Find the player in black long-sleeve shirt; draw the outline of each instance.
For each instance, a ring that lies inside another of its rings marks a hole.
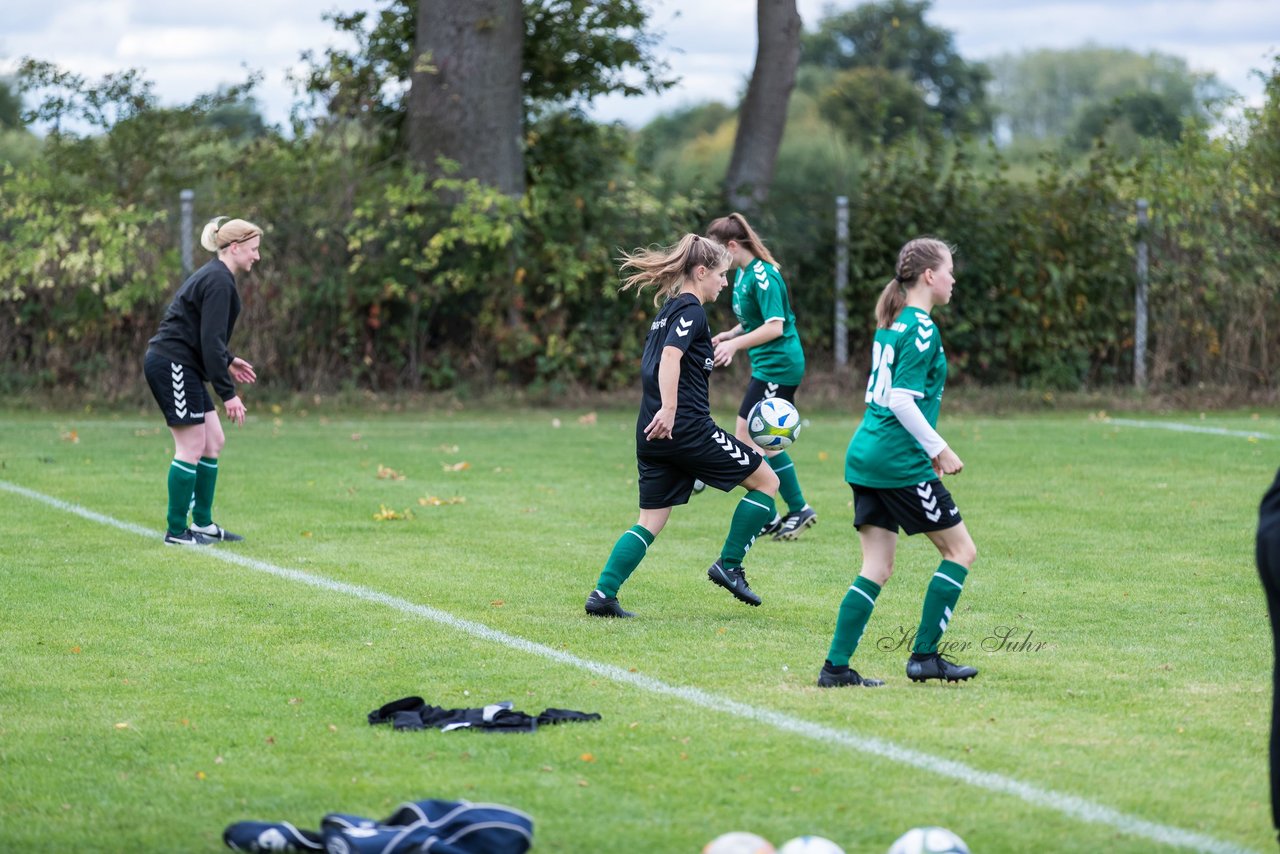
[[[1270,774],[1273,823],[1280,830],[1280,470],[1260,503],[1259,522],[1256,537],[1256,562],[1266,596],[1273,637],[1273,701],[1270,746]]]
[[[640,513],[637,524],[624,532],[615,545],[584,608],[589,615],[601,617],[632,617],[617,601],[618,589],[636,568],[668,520],[673,506],[688,503],[696,478],[726,493],[740,485],[748,491],[736,508],[721,554],[708,570],[708,578],[746,604],[758,607],[762,599],[749,587],[741,564],[760,528],[773,518],[779,481],[758,450],[715,425],[709,410],[708,379],[714,367],[714,350],[704,304],[713,301],[727,284],[726,274],[731,258],[727,249],[718,242],[689,233],[675,247],[641,250],[623,256],[623,267],[636,271],[624,280],[624,289],[657,286],[661,308],[651,325],[642,357],[642,400],[637,421],[636,440]]]
[[[217,256],[184,281],[167,310],[156,335],[150,339],[144,362],[144,374],[174,438],[175,454],[169,469],[166,544],[191,546],[244,539],[213,523],[212,508],[218,469],[218,460],[226,438],[214,403],[204,384],[211,383],[224,404],[228,419],[243,425],[246,410],[236,391],[235,383],[253,383],[257,377],[251,364],[231,353],[228,346],[241,306],[235,275],[248,272],[258,259],[262,228],[243,220],[220,217],[205,225],[201,245]],[[193,517],[189,528],[187,520],[188,509]]]

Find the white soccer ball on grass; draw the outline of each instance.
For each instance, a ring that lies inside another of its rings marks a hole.
[[[778,850],[778,854],[845,854],[844,850],[837,844],[826,838],[812,835],[804,835],[787,841]]]
[[[888,854],[970,854],[969,849],[964,841],[950,830],[939,827],[918,827],[910,830],[904,834],[890,847]]]
[[[703,849],[703,854],[775,854],[775,848],[769,841],[758,835],[750,832],[735,831],[723,834],[710,841]]]

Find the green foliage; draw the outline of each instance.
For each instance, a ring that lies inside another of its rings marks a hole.
[[[1280,347],[1274,332],[1280,321],[1271,270],[1280,236],[1274,215],[1280,167],[1275,73],[1268,80],[1268,102],[1229,134],[1212,138],[1195,121],[1180,127],[1175,143],[1094,144],[1077,164],[1044,158],[1029,178],[1018,175],[994,151],[977,152],[934,135],[908,134],[859,156],[823,141],[822,102],[800,91],[789,119],[774,197],[756,225],[783,263],[810,360],[817,365],[834,349],[831,315],[835,194],[848,195],[851,207],[849,352],[860,362],[869,350],[873,306],[892,269],[896,249],[911,236],[932,232],[956,245],[959,280],[953,305],[945,311],[949,354],[956,379],[1057,389],[1128,382],[1133,375],[1136,209],[1139,196],[1152,200],[1149,380],[1158,388],[1198,383],[1274,387]],[[732,122],[662,152],[652,167],[696,186],[723,166],[732,143]],[[1134,97],[1126,102],[1168,119],[1157,102]]]
[[[0,359],[6,365],[36,367],[40,383],[52,385],[80,381],[78,365],[86,365],[98,373],[118,366],[121,354],[111,345],[120,337],[137,340],[135,307],[160,293],[166,283],[158,269],[172,254],[162,228],[166,213],[142,209],[100,191],[90,192],[67,182],[44,161],[36,161],[21,171],[5,166],[0,181],[0,310],[6,320]],[[88,361],[94,355],[107,358]]]
[[[668,66],[656,56],[657,37],[645,29],[648,15],[643,4],[635,0],[526,0],[524,7],[525,29],[524,52],[525,83],[523,92],[530,111],[584,106],[600,95],[619,94],[626,96],[662,92],[676,82],[668,75]]]
[[[912,236],[935,235],[955,246],[958,282],[951,306],[939,312],[945,326],[949,360],[956,380],[1068,389],[1123,380],[1128,330],[1132,324],[1132,250],[1125,230],[1115,227],[1124,175],[1102,155],[1083,176],[1047,171],[1034,187],[1012,182],[1000,174],[975,169],[963,148],[915,139],[881,150],[868,159],[859,178],[858,192],[850,194],[850,351],[859,362],[867,357],[874,328],[874,305],[892,273],[898,248]]]
[[[431,367],[431,352],[461,352],[472,338],[502,315],[502,300],[511,294],[496,275],[516,232],[517,204],[498,191],[472,182],[447,177],[430,184],[424,176],[407,167],[380,175],[375,190],[358,202],[344,231],[349,254],[348,315],[353,323],[345,332],[363,352],[356,377],[379,389],[385,382],[417,389],[425,381],[428,388],[452,379]]]
[[[1276,329],[1280,328],[1280,308],[1274,274],[1280,230],[1275,215],[1280,199],[1280,182],[1276,154],[1280,147],[1280,64],[1278,60],[1266,82],[1267,101],[1247,125],[1213,139],[1187,133],[1176,147],[1157,150],[1144,172],[1141,190],[1150,200],[1152,212],[1151,245],[1152,340],[1150,373],[1153,382],[1173,386],[1196,382],[1230,385],[1273,385],[1277,368]]]
[[[387,134],[384,144],[393,144],[403,127],[406,111],[405,105],[415,43],[416,4],[411,0],[390,0],[379,13],[356,12],[351,14],[327,13],[323,16],[341,33],[354,40],[357,46],[351,51],[328,48],[320,58],[308,51],[301,56],[307,67],[297,81],[309,99],[309,105],[331,120],[365,122]],[[307,124],[305,115],[295,114],[295,134],[304,133]]]
[[[22,118],[22,100],[20,94],[16,92],[11,80],[5,79],[0,79],[0,131],[10,131],[23,128],[25,124]]]
[[[948,135],[984,133],[991,127],[984,86],[990,75],[985,66],[964,60],[956,50],[951,32],[925,22],[931,0],[887,0],[876,3],[864,3],[849,11],[827,15],[819,22],[818,31],[802,35],[802,64],[837,71],[856,69],[877,70],[879,74],[837,75],[828,96],[830,115],[854,121],[878,118],[889,123],[918,119],[922,111],[932,115]],[[897,136],[904,130],[923,130],[919,124],[901,128],[891,124],[868,128],[857,123],[839,126],[854,139],[866,134],[881,138]],[[851,113],[856,98],[884,100],[884,104],[863,104]],[[905,104],[912,92],[903,86],[904,81],[914,90],[916,105]]]
[[[0,164],[7,164],[16,168],[22,168],[40,156],[42,148],[41,140],[35,135],[24,129],[15,130],[0,130]]]
[[[1255,72],[1263,83],[1265,95],[1263,106],[1257,110],[1247,109],[1245,128],[1248,140],[1244,155],[1248,158],[1250,173],[1265,191],[1273,194],[1280,190],[1280,54],[1272,59],[1273,65],[1269,73]]]
[[[1183,58],[1154,52],[1145,55],[1130,50],[1089,46],[1066,50],[1043,49],[1001,56],[988,63],[993,75],[991,100],[1014,157],[1030,151],[1030,159],[1048,143],[1052,148],[1066,141],[1074,152],[1087,152],[1097,137],[1105,136],[1113,147],[1130,156],[1138,155],[1143,139],[1177,140],[1184,121],[1206,124],[1218,118],[1232,93],[1211,74],[1191,71]]]
[[[202,158],[226,157],[227,144],[241,141],[239,132],[216,121],[220,110],[252,104],[250,94],[258,78],[208,94],[181,108],[159,109],[150,83],[136,69],[107,75],[93,82],[43,61],[28,58],[20,65],[20,89],[39,94],[39,102],[30,110],[27,118],[51,129],[42,153],[52,168],[65,174],[66,181],[89,191],[110,194],[125,202],[161,209],[167,207],[179,188],[192,180]]]
[[[729,165],[737,123],[736,116],[705,132],[700,132],[678,145],[667,148],[656,153],[651,162],[641,164],[642,168],[661,177],[665,185],[673,192],[683,188],[696,187],[713,194],[721,183]]]
[[[627,141],[622,129],[599,127],[569,110],[543,117],[529,132],[530,189],[520,206],[489,188],[451,178],[429,183],[411,170],[387,178],[380,193],[357,209],[348,236],[352,276],[364,280],[371,296],[359,304],[380,343],[366,345],[369,366],[378,366],[380,383],[440,385],[430,361],[442,352],[450,363],[479,362],[498,379],[553,391],[581,382],[605,389],[630,380],[642,339],[644,307],[616,294],[618,250],[665,239],[676,230],[697,228],[691,202],[678,197],[661,204],[643,179],[617,177]],[[407,375],[388,374],[388,369],[408,369]]]
[[[636,158],[641,164],[654,165],[665,153],[677,151],[688,141],[701,135],[713,134],[735,115],[734,110],[719,102],[709,102],[680,109],[660,115],[648,123],[638,132],[636,142]]]
[[[634,174],[627,132],[596,125],[574,110],[543,110],[530,123],[526,143],[531,190],[519,204],[454,176],[430,183],[387,154],[385,127],[375,116],[296,123],[292,140],[240,120],[252,116],[252,84],[222,91],[181,109],[161,110],[135,71],[93,82],[32,59],[24,66],[24,87],[43,96],[32,117],[54,127],[36,169],[6,173],[1,269],[10,284],[0,327],[15,332],[55,307],[50,334],[5,335],[7,364],[51,366],[50,354],[64,336],[93,343],[93,349],[65,360],[69,368],[37,376],[38,383],[85,381],[104,368],[100,360],[82,356],[106,351],[112,363],[135,362],[179,278],[173,229],[179,189],[195,190],[198,224],[213,213],[233,213],[264,225],[263,260],[240,285],[245,306],[236,335],[237,350],[251,354],[265,381],[306,388],[350,382],[369,387],[449,387],[477,375],[554,389],[584,381],[607,388],[630,376],[639,346],[634,304],[614,295],[618,249],[667,239],[671,232],[697,227],[703,211],[681,196],[658,199],[654,179]],[[575,5],[582,27],[639,21],[621,16],[632,6]],[[607,39],[596,45],[625,66],[641,58]],[[582,94],[585,78],[568,76],[542,90]]]
[[[255,98],[247,96],[240,100],[234,100],[218,105],[210,110],[204,120],[205,124],[232,139],[239,141],[244,141],[263,136],[267,133],[266,124],[259,110]]]
[[[630,378],[641,338],[634,301],[615,296],[617,250],[664,239],[674,230],[697,227],[692,201],[676,198],[660,201],[646,180],[619,178],[628,141],[622,129],[597,126],[571,110],[545,116],[529,131],[527,157],[532,178],[528,194],[520,204],[487,187],[451,176],[431,182],[408,166],[390,165],[352,183],[353,206],[341,229],[324,233],[345,238],[346,275],[318,271],[326,287],[302,293],[292,314],[322,325],[322,340],[333,340],[342,357],[330,363],[335,373],[372,388],[442,388],[464,381],[457,366],[470,365],[465,373],[552,391],[583,382],[605,389]],[[260,341],[265,347],[287,351],[287,342]],[[269,254],[281,235],[268,235]]]
[[[1106,139],[1112,148],[1130,156],[1138,154],[1147,140],[1172,143],[1177,141],[1182,131],[1182,121],[1167,101],[1154,93],[1141,92],[1117,98],[1110,103],[1090,105],[1080,116],[1074,133],[1069,142],[1076,150],[1087,150],[1098,139]]]
[[[843,135],[822,120],[814,100],[802,92],[792,97],[787,128],[780,151],[769,206],[752,222],[783,266],[782,271],[797,312],[806,351],[815,364],[822,364],[832,349],[832,308],[835,222],[834,194],[841,193],[856,197],[862,192],[862,178],[866,163],[864,154]]]
[[[523,4],[525,28],[523,66],[526,118],[534,118],[541,111],[583,107],[598,96],[616,93],[631,95],[663,91],[675,82],[667,76],[667,65],[655,55],[656,39],[644,29],[648,15],[638,0],[527,0]],[[301,81],[315,102],[322,104],[330,115],[348,118],[373,117],[387,122],[395,134],[402,127],[414,58],[417,12],[416,0],[387,0],[385,8],[375,16],[365,12],[325,15],[339,31],[355,38],[358,46],[352,51],[329,48],[321,58],[304,55],[311,65]]]
[[[616,293],[618,251],[673,240],[724,212],[716,199],[733,144],[734,117],[723,105],[706,105],[665,118],[639,134],[591,122],[577,109],[540,109],[526,125],[527,194],[512,201],[452,174],[431,183],[395,157],[388,123],[372,102],[295,123],[293,136],[221,121],[218,115],[245,115],[254,81],[171,110],[156,107],[148,84],[132,71],[91,82],[34,60],[24,64],[23,91],[37,95],[30,115],[54,129],[43,141],[21,135],[0,174],[0,382],[9,388],[96,385],[129,395],[139,356],[179,281],[178,193],[188,187],[196,193],[196,226],[217,213],[243,216],[264,226],[263,260],[240,285],[244,303],[235,346],[257,364],[264,384],[293,389],[437,389],[510,382],[549,397],[573,385],[604,389],[631,385],[651,309],[647,300]],[[783,265],[812,367],[830,364],[835,195],[848,195],[851,214],[849,351],[858,366],[869,351],[873,307],[902,242],[917,234],[936,234],[957,246],[957,297],[941,314],[955,379],[1045,389],[1127,383],[1133,372],[1134,208],[1139,196],[1151,200],[1151,380],[1158,388],[1200,383],[1274,387],[1280,348],[1273,276],[1280,204],[1280,83],[1271,71],[1265,104],[1213,138],[1194,120],[1183,125],[1178,140],[1129,150],[1104,140],[1070,164],[1051,159],[1012,170],[997,150],[921,129],[858,142],[828,120],[820,85],[831,73],[810,65],[790,106],[770,207],[754,223]],[[731,323],[725,304],[711,308],[714,324]],[[391,52],[390,36],[365,43]]]
[[[880,68],[860,67],[837,72],[820,96],[822,116],[833,126],[842,129],[850,140],[865,146],[891,142],[914,133],[933,133],[940,129],[940,119],[920,96],[912,81],[902,74]]]
[[[874,328],[873,307],[892,270],[898,248],[914,235],[935,234],[956,245],[959,282],[952,306],[946,310],[948,352],[957,380],[1069,389],[1121,381],[1131,375],[1133,267],[1131,201],[1125,194],[1133,179],[1108,151],[1100,150],[1079,174],[1046,163],[1036,182],[1011,181],[1002,167],[979,166],[966,148],[936,135],[907,134],[893,143],[862,151],[821,120],[821,103],[802,92],[793,101],[771,204],[754,223],[783,265],[807,353],[816,365],[825,361],[833,350],[834,195],[847,195],[850,206],[849,352],[858,363],[867,357]],[[671,169],[695,183],[727,159],[732,142],[732,123],[664,153],[653,168]]]

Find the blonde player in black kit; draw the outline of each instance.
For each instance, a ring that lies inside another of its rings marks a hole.
[[[236,391],[235,382],[253,383],[257,378],[251,363],[232,355],[227,347],[241,307],[235,276],[249,271],[258,259],[262,228],[243,220],[220,217],[206,224],[201,237],[201,246],[217,255],[182,284],[167,310],[156,335],[150,339],[144,361],[146,379],[173,435],[176,452],[169,468],[167,528],[163,543],[169,545],[194,546],[244,539],[214,524],[211,513],[218,470],[218,459],[226,438],[215,406],[204,384],[211,383],[224,404],[228,419],[243,425],[246,410]],[[190,528],[187,523],[188,509],[193,516]]]
[[[708,578],[748,605],[758,606],[762,600],[748,585],[741,563],[756,535],[774,516],[779,480],[758,450],[715,425],[709,411],[708,380],[714,366],[714,350],[704,305],[714,300],[727,285],[726,274],[732,257],[721,243],[689,233],[674,246],[645,249],[622,255],[622,269],[635,271],[624,280],[623,290],[656,286],[655,305],[661,306],[647,336],[642,362],[642,398],[636,433],[640,512],[638,522],[619,537],[584,607],[588,615],[603,617],[634,617],[619,605],[617,594],[666,523],[674,506],[688,503],[696,479],[726,492],[740,485],[748,491],[737,506],[721,554],[708,570]]]

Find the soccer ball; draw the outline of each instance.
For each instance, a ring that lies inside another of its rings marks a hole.
[[[774,854],[775,848],[769,841],[753,833],[739,831],[722,834],[708,843],[703,849],[703,854]]]
[[[798,437],[801,429],[800,416],[795,406],[785,400],[777,398],[765,398],[758,402],[752,409],[747,419],[748,431],[753,441],[764,450],[781,450],[790,446]]]
[[[964,841],[951,831],[940,827],[919,827],[910,830],[899,838],[889,849],[888,854],[969,854],[969,849]]]
[[[844,854],[843,849],[833,842],[825,838],[811,835],[806,835],[791,839],[782,845],[777,854]]]

